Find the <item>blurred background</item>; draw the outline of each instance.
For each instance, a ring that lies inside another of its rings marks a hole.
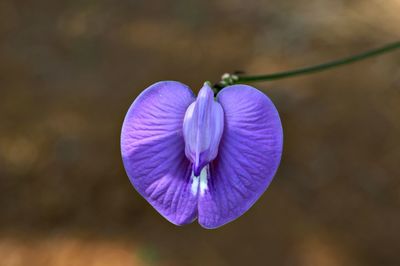
[[[360,52],[400,39],[400,0],[358,0],[204,1],[198,0],[152,1],[138,0],[55,1],[0,0],[0,266],[177,265],[298,265],[302,266],[371,265],[399,265],[400,231],[400,53],[396,52],[322,73],[278,81],[252,84],[269,95],[280,111],[285,133],[284,152],[280,168],[270,187],[250,211],[239,219],[216,230],[204,230],[196,223],[183,227],[176,227],[165,220],[135,191],[129,182],[121,162],[119,144],[120,129],[126,111],[137,95],[146,87],[159,80],[177,80],[187,84],[197,92],[205,80],[218,81],[221,74],[238,70],[251,74],[270,73],[323,62]]]

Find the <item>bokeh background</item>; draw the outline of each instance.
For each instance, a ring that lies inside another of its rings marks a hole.
[[[270,187],[252,209],[239,219],[217,230],[204,230],[196,223],[183,227],[177,227],[167,222],[142,199],[130,184],[122,166],[119,147],[120,129],[125,113],[133,100],[145,88],[158,80],[178,80],[198,91],[205,80],[218,81],[221,74],[238,70],[253,74],[270,73],[323,62],[374,48],[400,38],[400,0],[307,0],[253,1],[149,0],[97,1],[0,0],[0,266],[175,265],[297,265],[301,266],[372,265],[400,265],[400,53],[396,52],[326,72],[279,81],[254,84],[274,101],[281,115],[285,133],[284,152],[280,169]]]

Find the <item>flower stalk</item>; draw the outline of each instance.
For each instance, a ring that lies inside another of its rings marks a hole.
[[[371,50],[358,54],[348,57],[324,63],[316,65],[292,70],[286,71],[263,75],[250,75],[232,74],[226,73],[221,76],[221,81],[217,83],[213,86],[214,92],[216,94],[223,88],[230,85],[263,81],[268,81],[281,79],[293,77],[301,75],[309,74],[326,70],[344,65],[350,64],[356,62],[376,56],[393,51],[400,48],[400,41],[396,41],[398,42],[391,43],[379,48]]]

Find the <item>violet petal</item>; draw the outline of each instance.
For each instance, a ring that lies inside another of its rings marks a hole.
[[[191,90],[181,82],[165,81],[154,84],[141,93],[131,106],[124,120],[121,135],[121,149],[124,166],[132,184],[139,193],[162,215],[171,222],[178,225],[190,223],[197,217],[197,196],[192,193],[191,166],[190,161],[186,158],[184,149],[185,147],[182,130],[183,118],[188,107],[195,99]]]
[[[218,95],[218,100],[222,105],[225,115],[224,129],[217,158],[210,164],[210,175],[208,179],[208,187],[199,198],[198,220],[201,225],[206,228],[215,228],[223,225],[239,217],[251,207],[263,193],[270,183],[279,165],[282,151],[283,135],[279,114],[271,101],[266,95],[252,87],[245,85],[234,85],[224,88]]]

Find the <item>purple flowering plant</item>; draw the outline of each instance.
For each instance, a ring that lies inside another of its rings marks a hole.
[[[181,225],[193,222],[197,218],[200,225],[206,228],[215,228],[234,220],[248,210],[268,187],[279,165],[282,151],[282,127],[278,113],[272,102],[266,95],[254,88],[246,85],[234,85],[225,87],[216,97],[206,82],[196,98],[191,90],[184,84],[173,81],[162,81],[152,85],[142,92],[129,109],[122,127],[121,141],[122,157],[126,171],[134,187],[161,215],[174,224]]]
[[[131,182],[137,191],[164,217],[173,224],[182,225],[190,223],[197,219],[200,225],[205,228],[217,228],[236,219],[247,211],[259,198],[270,184],[280,164],[283,142],[283,129],[278,112],[271,100],[264,93],[250,86],[239,83],[279,79],[323,70],[357,61],[400,48],[400,41],[383,47],[350,57],[319,65],[289,71],[257,76],[224,75],[222,81],[212,87],[206,81],[196,97],[189,87],[177,81],[163,81],[155,83],[143,91],[130,106],[123,123],[121,135],[121,150],[124,167]]]

